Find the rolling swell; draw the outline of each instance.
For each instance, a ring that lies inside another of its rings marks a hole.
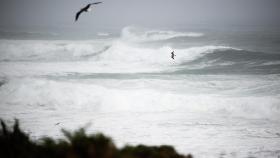
[[[175,73],[200,73],[229,74],[233,73],[242,74],[276,74],[280,73],[280,54],[271,54],[259,52],[254,52],[245,50],[233,49],[225,49],[227,50],[215,49],[212,53],[208,53],[193,60],[192,61],[184,62],[180,64],[181,68]]]

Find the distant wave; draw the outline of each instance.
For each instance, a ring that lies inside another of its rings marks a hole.
[[[4,29],[0,30],[0,37],[5,38],[15,37],[19,38],[20,37],[33,36],[31,37],[36,36],[40,37],[43,36],[57,36],[60,34],[53,32],[44,32],[28,31],[15,31],[3,30]]]
[[[108,45],[111,43],[107,41],[45,41],[39,40],[41,41],[31,40],[0,40],[0,61],[58,61],[81,60],[87,60],[88,57],[96,55],[105,50],[108,49]]]
[[[140,42],[157,41],[162,40],[166,40],[179,37],[200,37],[204,35],[203,33],[189,32],[180,32],[161,30],[143,30],[133,27],[125,27],[124,29],[123,27],[122,33],[121,35],[122,39],[129,41]]]

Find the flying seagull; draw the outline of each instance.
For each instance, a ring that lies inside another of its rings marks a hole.
[[[176,55],[175,56],[174,51],[172,51],[171,54],[171,58],[174,59],[174,58]]]
[[[80,11],[76,13],[75,20],[76,21],[77,21],[81,13],[86,12],[92,11],[91,10],[91,8],[89,8],[93,5],[96,5],[101,3],[103,2],[94,2],[96,3],[91,3],[86,6],[80,10]]]

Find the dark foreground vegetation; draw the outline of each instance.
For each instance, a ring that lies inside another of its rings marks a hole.
[[[114,144],[110,138],[101,134],[97,134],[87,135],[84,129],[82,128],[72,133],[62,129],[65,139],[61,139],[57,140],[50,138],[43,138],[36,142],[31,140],[30,140],[29,136],[20,129],[17,119],[13,127],[7,127],[6,123],[1,120],[0,141],[0,157],[3,158],[192,158],[191,154],[186,156],[177,153],[173,147],[164,145],[160,146],[147,146],[143,145],[133,146],[126,146],[122,148],[118,149]]]

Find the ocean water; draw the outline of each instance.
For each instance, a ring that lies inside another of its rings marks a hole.
[[[111,136],[118,146],[122,146],[126,144],[142,144],[155,145],[166,144],[173,145],[181,153],[191,153],[196,157],[258,157],[275,158],[280,156],[280,31],[255,30],[247,29],[196,30],[180,29],[150,29],[130,26],[124,28],[119,32],[99,32],[93,37],[85,39],[58,38],[59,34],[53,33],[49,34],[34,32],[1,32],[0,47],[0,117],[13,124],[13,118],[19,118],[23,129],[28,132],[34,140],[44,136],[61,137],[60,128],[73,130],[79,127],[86,127],[88,132],[102,132]],[[174,49],[175,55],[175,60],[171,59],[171,53]]]

